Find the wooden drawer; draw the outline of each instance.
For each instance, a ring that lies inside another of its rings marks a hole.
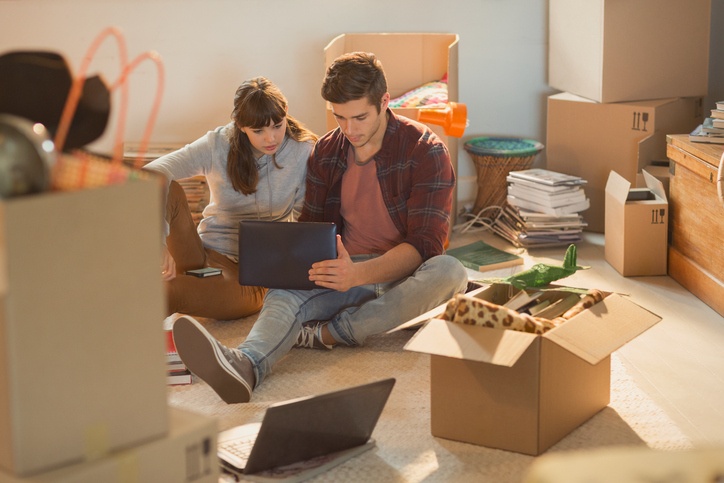
[[[667,140],[667,155],[671,162],[669,205],[670,209],[669,268],[669,275],[720,314],[724,315],[724,209],[718,199],[716,182],[719,162],[724,150],[724,145],[688,142],[688,135],[668,135]]]

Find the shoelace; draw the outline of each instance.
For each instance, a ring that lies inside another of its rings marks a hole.
[[[298,347],[315,348],[316,336],[315,332],[316,327],[311,327],[307,326],[302,328],[297,339],[296,344]]]
[[[216,340],[217,345],[226,359],[236,372],[240,374],[240,368],[242,365],[243,359],[243,355],[239,352],[226,347],[222,344]]]

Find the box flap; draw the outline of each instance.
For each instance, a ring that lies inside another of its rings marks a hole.
[[[489,328],[455,323],[438,319],[431,319],[403,348],[407,350],[460,359],[489,363],[497,365],[510,367],[514,365],[522,355],[539,336],[532,334],[510,330]]]
[[[386,33],[350,33],[337,36],[325,47],[325,66],[329,66],[338,56],[349,52],[360,51],[373,52],[384,66],[390,95],[395,98],[428,82],[440,80],[447,73],[453,97],[449,100],[457,100],[458,91],[457,70],[457,45],[460,39],[456,33]],[[451,50],[456,54],[450,59]]]
[[[592,364],[596,364],[631,340],[645,331],[660,321],[661,317],[643,308],[620,295],[615,293],[608,296],[602,301],[556,328],[542,335]]]
[[[637,174],[654,160],[661,159],[666,159],[666,133],[657,130],[650,135],[638,141],[637,166]],[[662,123],[666,122],[665,116],[656,116],[655,110],[650,116],[649,122],[654,128],[656,125],[657,117],[659,117]]]
[[[654,176],[645,170],[641,170],[644,177],[647,187],[663,201],[667,201],[665,190],[662,182]]]
[[[623,204],[625,204],[630,189],[631,183],[615,171],[611,169],[605,189],[605,192],[611,195]]]
[[[392,333],[400,330],[409,329],[424,325],[428,321],[434,318],[438,318],[443,315],[447,307],[449,301],[445,301],[445,302],[426,312],[395,327],[387,331],[387,333]],[[475,296],[487,289],[490,285],[485,285],[464,293],[468,296]]]

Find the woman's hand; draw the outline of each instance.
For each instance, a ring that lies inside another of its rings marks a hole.
[[[355,276],[356,272],[356,265],[351,259],[341,240],[341,236],[337,234],[337,250],[338,254],[337,259],[326,260],[314,263],[309,271],[309,279],[315,282],[318,286],[344,292],[357,285]]]
[[[162,249],[162,262],[161,267],[162,273],[162,281],[170,281],[176,277],[176,266],[175,261],[168,250],[168,248],[164,245]]]

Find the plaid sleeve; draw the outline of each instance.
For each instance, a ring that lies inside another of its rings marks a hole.
[[[339,224],[339,204],[340,200],[339,183],[334,183],[335,179],[341,176],[339,172],[338,140],[328,141],[329,135],[322,138],[327,142],[317,142],[309,158],[306,177],[305,200],[299,221],[333,221]]]
[[[447,148],[440,140],[432,145],[424,156],[412,166],[412,187],[407,205],[407,232],[404,240],[416,248],[424,260],[443,253],[449,232],[450,213],[452,208],[453,191],[455,187],[455,175]]]

